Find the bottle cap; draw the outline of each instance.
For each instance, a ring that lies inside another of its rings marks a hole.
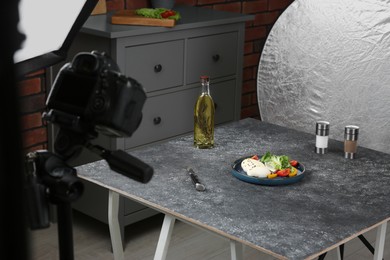
[[[327,121],[317,121],[316,124],[316,135],[324,136],[328,136],[329,134],[330,123]]]
[[[207,83],[205,84],[209,83],[210,79],[209,76],[203,75],[201,77],[200,75],[201,83],[203,84]]]

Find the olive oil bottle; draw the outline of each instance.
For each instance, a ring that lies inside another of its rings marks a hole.
[[[215,109],[213,100],[210,94],[209,76],[200,76],[201,81],[202,91],[196,102],[194,110],[194,146],[198,148],[205,149],[214,147],[214,119]]]

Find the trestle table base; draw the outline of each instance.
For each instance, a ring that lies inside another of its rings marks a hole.
[[[124,260],[124,254],[118,217],[119,207],[119,194],[109,189],[108,212],[108,218],[109,228],[113,252],[115,260]],[[165,260],[168,250],[174,225],[176,218],[170,215],[166,214],[165,215],[156,250],[154,260]],[[383,260],[385,239],[386,235],[387,222],[385,222],[378,227],[377,232],[374,252],[370,250],[374,255],[373,260]],[[233,240],[230,241],[231,260],[243,260],[243,244]],[[338,260],[343,259],[344,245],[342,245],[337,249]],[[318,259],[320,260],[324,259],[327,253],[320,255]],[[359,235],[359,237],[366,246],[370,249],[364,241]]]

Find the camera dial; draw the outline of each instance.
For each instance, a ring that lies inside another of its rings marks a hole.
[[[92,108],[93,112],[97,113],[101,113],[102,112],[106,109],[107,105],[106,98],[102,95],[98,95],[94,98]]]

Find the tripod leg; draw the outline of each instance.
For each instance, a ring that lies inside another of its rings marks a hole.
[[[72,212],[70,203],[62,203],[58,204],[57,203],[58,230],[59,248],[60,260],[74,260],[73,243],[72,219]]]

